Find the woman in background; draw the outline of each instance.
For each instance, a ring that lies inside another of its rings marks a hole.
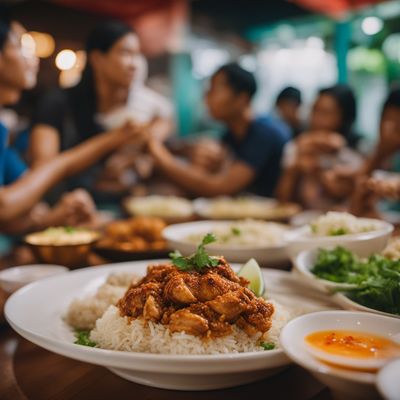
[[[353,133],[352,128],[356,115],[356,101],[352,91],[347,85],[335,85],[321,90],[313,106],[310,118],[310,127],[308,131],[301,134],[286,147],[283,164],[284,170],[278,186],[277,195],[281,201],[294,201],[302,204],[305,208],[328,209],[341,200],[341,193],[334,192],[326,182],[325,173],[331,169],[343,166],[348,170],[357,170],[360,166],[363,159],[352,149],[358,140],[357,136]]]
[[[122,109],[129,111],[129,104],[133,101],[134,81],[143,57],[140,51],[139,39],[130,26],[118,21],[108,21],[100,24],[89,34],[86,45],[86,49],[88,61],[83,72],[81,81],[74,87],[66,89],[57,89],[46,94],[39,105],[31,135],[30,152],[31,161],[34,167],[54,158],[60,152],[73,147],[96,135],[105,130],[117,127],[115,121],[121,126],[127,119],[125,113],[123,119],[112,118],[113,113],[118,113]],[[95,183],[102,169],[102,165],[98,164],[76,179],[69,182],[69,188],[83,187],[96,194]],[[151,132],[156,131],[159,136],[167,136],[171,128],[170,121],[154,118],[147,128]],[[145,121],[137,121],[136,115],[132,112],[132,119],[138,126]]]

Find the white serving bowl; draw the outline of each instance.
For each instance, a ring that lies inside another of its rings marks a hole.
[[[360,257],[367,257],[374,253],[378,253],[384,249],[394,228],[392,224],[381,220],[374,219],[362,218],[365,223],[375,224],[378,228],[372,231],[360,233],[332,236],[321,236],[313,235],[309,225],[304,226],[290,231],[285,234],[285,239],[288,245],[288,252],[291,257],[294,257],[302,251],[318,248],[332,248],[338,246],[342,246],[352,251]]]
[[[339,289],[351,289],[357,286],[353,284],[332,282],[318,277],[311,272],[311,270],[314,266],[317,259],[318,249],[313,249],[311,250],[305,250],[300,253],[294,258],[293,262],[294,268],[305,282],[314,288],[318,290],[326,293],[330,293],[334,292]]]
[[[289,260],[286,243],[282,242],[282,244],[270,246],[265,245],[263,246],[258,245],[250,246],[229,245],[213,244],[208,247],[209,251],[216,255],[224,255],[226,259],[232,262],[243,263],[252,258],[256,259],[259,264],[265,266],[277,265],[285,262]],[[201,221],[197,222],[191,222],[171,225],[165,228],[163,232],[163,237],[167,240],[169,248],[178,250],[184,255],[194,254],[198,245],[187,240],[187,237],[192,234],[212,232],[215,228],[223,226],[232,225],[232,221]]]
[[[377,386],[379,391],[383,397],[387,400],[398,400],[400,397],[400,358],[399,358],[387,364],[384,368],[379,371],[377,378]]]
[[[67,272],[69,269],[63,266],[47,264],[37,264],[35,265],[27,265],[9,268],[0,271],[0,286],[4,291],[8,293],[12,293],[24,286],[34,281],[56,275]]]
[[[304,338],[314,332],[328,330],[344,330],[365,332],[389,338],[389,339],[400,333],[400,321],[392,318],[363,312],[337,311],[322,311],[301,316],[289,322],[282,330],[280,338],[282,347],[288,356],[295,362],[311,372],[316,378],[329,387],[336,393],[338,398],[349,399],[367,399],[379,397],[375,387],[376,379],[376,373],[342,368],[325,363],[312,355]]]

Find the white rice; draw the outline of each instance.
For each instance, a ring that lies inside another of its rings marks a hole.
[[[95,328],[91,333],[90,338],[101,348],[121,351],[188,355],[201,354],[240,353],[265,350],[259,346],[259,341],[272,342],[279,348],[279,335],[282,328],[292,317],[290,312],[277,303],[272,301],[275,307],[271,328],[261,339],[261,333],[250,338],[243,330],[234,325],[232,334],[219,338],[204,340],[198,337],[181,332],[171,333],[167,327],[159,323],[148,322],[141,319],[136,319],[131,321],[126,317],[121,317],[118,308],[114,306],[110,306],[101,318],[97,320]]]
[[[103,314],[111,304],[116,304],[119,299],[123,297],[127,289],[134,279],[133,273],[116,273],[109,276],[104,284],[100,286],[96,293],[92,296],[86,298],[73,300],[69,307],[64,319],[69,325],[78,330],[90,330],[94,328],[96,320],[102,316]]]
[[[207,246],[211,248],[215,245],[238,246],[242,247],[249,246],[275,246],[283,244],[283,236],[287,229],[286,225],[250,219],[246,219],[228,224],[223,224],[215,226],[212,231],[217,238],[216,243]],[[197,233],[188,235],[186,239],[192,243],[199,243],[207,232],[207,231]]]
[[[344,212],[335,212],[331,211],[319,217],[314,221],[310,225],[313,234],[317,236],[332,236],[340,234],[352,234],[372,231],[377,229],[377,227],[374,223],[360,219],[351,214]]]

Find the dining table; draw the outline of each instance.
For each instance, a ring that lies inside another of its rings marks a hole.
[[[25,399],[40,400],[73,399],[77,400],[100,399],[173,400],[233,400],[265,397],[269,399],[302,400],[310,399],[317,400],[329,400],[334,399],[329,389],[317,380],[307,371],[299,366],[292,365],[280,372],[263,380],[248,384],[225,389],[206,391],[181,391],[160,389],[131,382],[119,377],[103,367],[79,361],[50,352],[26,340],[15,332],[8,324],[4,318],[3,310],[7,295],[0,288],[0,400],[21,400]],[[93,252],[88,259],[88,265],[94,267],[104,264],[108,261]],[[0,269],[8,266],[3,264]]]

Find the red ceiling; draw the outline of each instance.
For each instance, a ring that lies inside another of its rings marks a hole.
[[[340,15],[350,10],[360,8],[365,6],[382,2],[382,0],[289,0],[313,11],[325,13],[331,15]]]

